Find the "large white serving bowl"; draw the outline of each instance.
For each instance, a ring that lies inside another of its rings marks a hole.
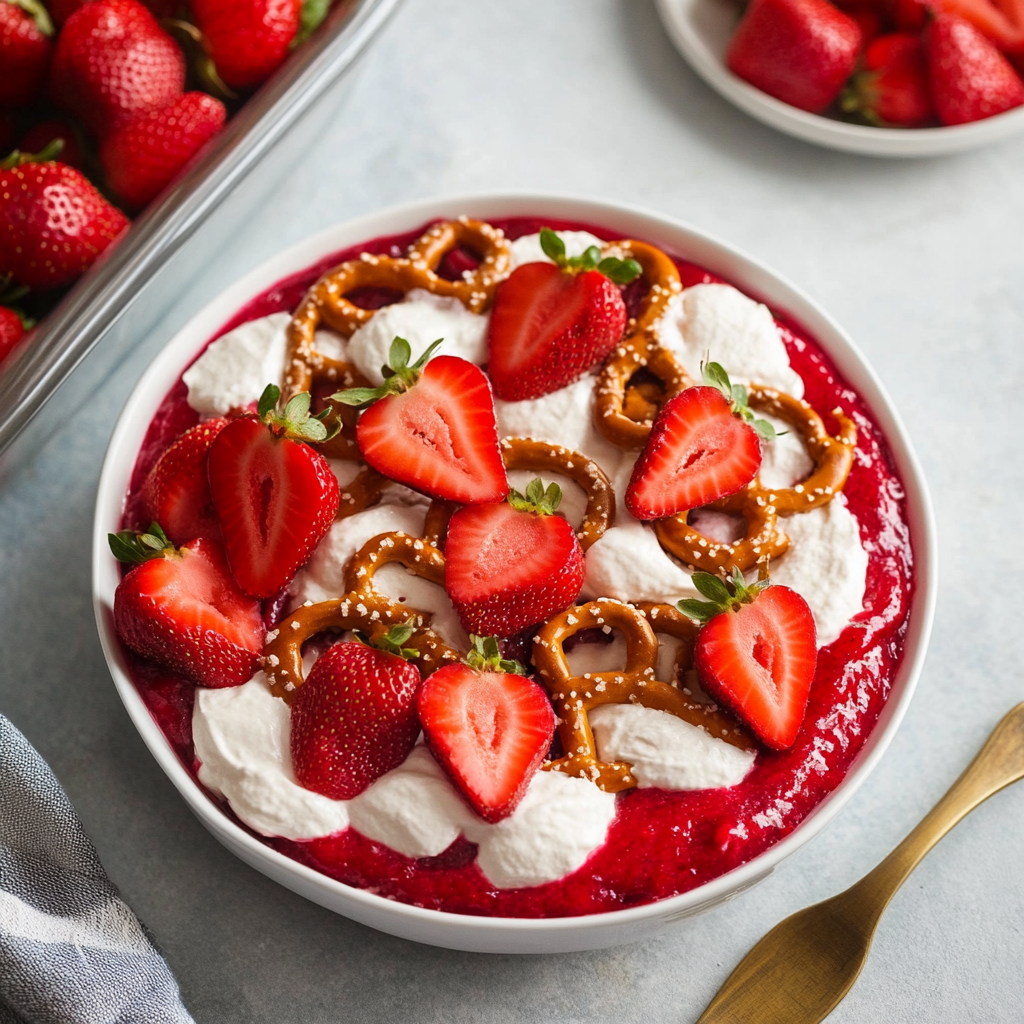
[[[905,714],[924,660],[936,594],[936,549],[932,511],[921,471],[902,425],[884,389],[851,340],[809,297],[754,259],[692,227],[632,207],[565,197],[503,194],[461,196],[428,200],[367,216],[326,231],[291,248],[245,276],[197,314],[164,348],[137,384],[114,430],[100,479],[93,534],[93,600],[100,639],[116,688],[144,742],[196,816],[220,842],[251,866],[312,901],[372,927],[416,941],[469,951],[539,953],[595,949],[647,938],[674,923],[726,901],[766,877],[775,866],[818,833],[838,813],[878,762]],[[118,529],[131,472],[155,408],[205,343],[247,302],[283,278],[309,266],[333,252],[372,238],[412,230],[431,219],[465,215],[484,219],[522,215],[575,220],[604,226],[625,237],[636,237],[663,246],[707,268],[796,319],[816,337],[844,377],[866,401],[885,434],[904,484],[915,560],[916,587],[903,660],[879,722],[843,782],[791,834],[752,861],[688,893],[648,905],[590,916],[549,919],[508,919],[444,913],[398,903],[333,880],[267,847],[230,819],[185,770],[134,687],[112,623],[113,595],[120,576],[108,548],[107,534]]]
[[[962,152],[1005,138],[1024,130],[1024,106],[974,123],[955,126],[914,129],[881,128],[847,123],[804,111],[772,97],[737,77],[725,65],[725,54],[738,20],[740,7],[737,0],[656,0],[657,9],[670,38],[694,70],[717,92],[750,115],[779,130],[807,141],[833,149],[874,156],[901,157],[926,157]]]

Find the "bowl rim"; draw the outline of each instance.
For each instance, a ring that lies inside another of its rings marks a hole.
[[[848,123],[805,111],[772,97],[734,75],[691,22],[688,13],[698,6],[714,0],[654,0],[659,16],[672,42],[697,74],[722,96],[756,119],[788,134],[830,148],[871,156],[912,158],[945,155],[972,149],[1009,136],[1024,129],[1024,106],[981,120],[966,124],[915,129],[875,127]]]
[[[254,268],[204,306],[163,346],[134,387],[111,435],[99,481],[93,526],[92,585],[95,617],[102,649],[116,688],[134,725],[153,757],[200,821],[244,861],[312,899],[313,890],[330,899],[326,905],[345,915],[339,903],[373,917],[372,926],[389,930],[380,920],[393,922],[397,934],[408,934],[409,924],[438,932],[419,941],[470,949],[454,936],[518,935],[543,940],[647,922],[676,920],[719,903],[767,876],[773,868],[820,832],[842,809],[882,757],[910,704],[926,655],[936,599],[936,528],[928,490],[906,431],[881,382],[851,339],[809,296],[745,252],[685,222],[633,205],[562,194],[505,191],[498,193],[464,193],[419,200],[352,219],[299,242]],[[915,588],[902,661],[876,725],[843,780],[787,835],[750,861],[686,893],[634,907],[588,915],[545,918],[510,918],[452,913],[397,902],[335,880],[265,845],[231,819],[185,769],[132,683],[112,622],[112,596],[119,577],[105,538],[118,527],[130,475],[155,406],[198,352],[248,300],[282,279],[347,246],[417,227],[433,218],[463,215],[479,217],[546,216],[597,224],[670,247],[767,301],[808,328],[867,406],[884,434],[905,489],[914,558]]]

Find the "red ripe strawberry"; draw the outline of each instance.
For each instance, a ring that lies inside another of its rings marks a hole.
[[[919,36],[913,33],[891,33],[874,39],[866,48],[863,63],[865,69],[854,76],[842,99],[843,111],[860,113],[871,123],[904,127],[922,127],[934,118],[923,53]]]
[[[767,579],[746,587],[738,569],[727,583],[707,573],[694,573],[693,584],[709,601],[685,600],[678,603],[679,610],[702,623],[694,650],[694,663],[703,690],[740,717],[770,749],[782,750],[792,746],[803,720],[816,666],[816,634],[812,614],[805,600],[798,593],[782,586],[770,586]]]
[[[113,554],[122,562],[140,562],[119,583],[114,598],[114,623],[118,636],[127,647],[175,671],[199,685],[210,687],[236,686],[249,680],[257,667],[266,635],[259,602],[243,594],[231,576],[222,546],[213,541],[198,538],[175,550],[155,522],[144,535],[126,531],[108,537]]]
[[[17,312],[5,306],[0,306],[0,365],[23,338],[25,332],[23,321]]]
[[[244,89],[260,85],[282,64],[299,29],[302,0],[192,0],[192,8],[197,27],[202,31],[205,47],[224,83],[233,88]]]
[[[99,157],[108,184],[125,204],[136,209],[144,206],[168,185],[206,142],[224,126],[227,111],[220,101],[202,92],[188,92],[169,105],[140,116],[112,131],[101,143]]]
[[[987,118],[1024,104],[1024,84],[1013,67],[994,45],[969,23],[955,15],[939,14],[927,27],[923,36],[932,96],[939,119],[945,125],[957,125]]]
[[[501,660],[495,639],[474,637],[474,648],[465,664],[449,664],[430,675],[419,690],[417,706],[426,741],[438,763],[475,812],[487,822],[497,822],[510,815],[520,802],[550,746],[554,730],[554,713],[545,691],[525,676],[525,669],[516,662]]]
[[[416,709],[416,695],[421,683],[420,671],[403,656],[402,644],[413,632],[411,625],[392,627],[385,636],[371,640],[372,646],[356,642],[338,642],[318,658],[292,703],[290,746],[296,778],[303,787],[341,801],[355,797],[381,776],[400,765],[411,752],[420,730]]]
[[[412,366],[408,364],[412,352],[406,339],[395,338],[391,346],[385,383],[379,388],[355,388],[333,395],[331,399],[353,406],[372,405],[362,413],[356,428],[357,444],[367,464],[387,476],[437,499],[473,505],[502,500],[508,492],[507,479],[500,451],[491,389],[482,370],[459,357],[441,356],[429,359],[441,340],[432,344]]]
[[[671,398],[660,411],[645,447],[634,467],[624,500],[631,515],[642,520],[658,519],[698,507],[738,492],[755,477],[762,461],[760,437],[774,438],[774,430],[767,421],[755,419],[747,406],[746,388],[731,384],[725,370],[715,362],[703,367],[705,385],[689,388]]]
[[[60,162],[68,166],[81,170],[83,161],[81,149],[76,133],[69,123],[59,120],[48,120],[35,123],[22,137],[19,142],[19,149],[24,153],[38,153],[47,149],[55,140],[60,140],[62,146],[54,155],[60,157]]]
[[[270,384],[260,399],[257,416],[245,416],[226,425],[213,440],[208,457],[208,482],[233,574],[243,590],[256,597],[271,597],[280,591],[307,560],[334,520],[340,500],[338,483],[325,458],[305,442],[324,442],[329,435],[320,418],[309,416],[310,394],[295,395],[280,414],[276,409],[281,391]]]
[[[506,637],[544,620],[572,605],[580,593],[585,575],[583,552],[571,525],[554,513],[562,495],[559,486],[551,483],[546,492],[539,477],[528,485],[525,496],[512,489],[507,502],[466,507],[456,512],[450,520],[446,544],[445,587],[465,628],[473,633]]]
[[[813,113],[821,113],[836,99],[855,67],[862,41],[861,29],[854,19],[825,0],[751,0],[730,43],[726,56],[727,65],[736,75],[777,99]]]
[[[208,454],[213,442],[228,423],[226,419],[216,418],[197,425],[180,436],[164,451],[143,484],[142,496],[149,518],[160,523],[173,543],[180,544],[199,537],[221,540],[221,531],[212,500],[207,473]]]
[[[50,73],[50,97],[59,105],[81,117],[87,126],[101,137],[140,114],[167,106],[182,94],[185,78],[185,61],[182,52],[145,6],[137,0],[96,0],[84,5],[70,16],[58,38]]]
[[[896,30],[902,32],[920,32],[925,26],[929,19],[929,5],[928,0],[891,0],[889,8],[889,15],[892,23]]]
[[[541,244],[553,263],[530,263],[519,267],[497,288],[488,331],[488,370],[497,398],[510,401],[534,399],[571,384],[607,356],[621,339],[627,320],[626,308],[618,285],[628,284],[642,272],[635,260],[601,259],[600,250],[594,245],[580,257],[566,258],[564,243],[552,230],[541,230]]]
[[[129,223],[123,213],[106,201],[79,171],[57,162],[30,162],[37,159],[16,153],[0,165],[0,274],[9,274],[19,283],[32,288],[48,288],[70,283],[90,267],[97,257]]]
[[[0,0],[0,104],[20,105],[31,102],[40,91],[48,68],[52,47],[51,39],[54,29],[46,10],[38,0]]]

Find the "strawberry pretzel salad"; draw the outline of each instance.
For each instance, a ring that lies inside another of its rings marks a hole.
[[[750,860],[791,832],[843,779],[878,719],[901,661],[915,584],[903,487],[875,418],[808,333],[704,269],[646,242],[570,221],[456,219],[350,248],[263,293],[223,327],[153,411],[111,551],[124,564],[113,613],[135,686],[186,768],[234,820],[271,847],[339,881],[415,906],[466,914],[532,918],[584,915],[644,904],[686,892]]]

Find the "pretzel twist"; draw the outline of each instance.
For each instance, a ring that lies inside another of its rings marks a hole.
[[[736,723],[714,707],[690,701],[680,689],[656,679],[658,641],[647,616],[654,616],[658,630],[690,642],[695,631],[693,624],[669,605],[650,605],[645,610],[608,598],[571,608],[542,625],[533,644],[533,658],[538,674],[549,692],[559,722],[558,731],[566,755],[545,765],[546,769],[588,779],[607,792],[617,792],[638,785],[630,765],[624,762],[599,761],[587,712],[603,704],[635,704],[664,711],[746,750],[753,744]],[[621,629],[626,641],[626,664],[624,670],[573,675],[564,651],[564,642],[582,629],[602,628]]]

